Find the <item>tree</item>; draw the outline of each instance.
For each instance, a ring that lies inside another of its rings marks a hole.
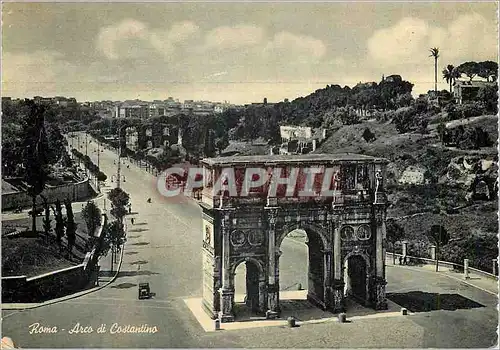
[[[439,254],[440,248],[441,246],[445,246],[449,241],[450,237],[449,234],[445,228],[441,225],[432,225],[429,231],[425,232],[428,238],[436,247],[436,269],[435,267],[436,273],[438,270]]]
[[[449,82],[449,90],[451,94],[452,92],[452,86],[456,79],[460,77],[460,74],[456,67],[454,67],[454,66],[450,64],[442,71],[443,75],[443,80],[444,78],[448,84]]]
[[[62,208],[61,203],[58,199],[55,203],[55,207],[56,208],[52,207],[54,213],[56,224],[55,226],[56,242],[59,248],[59,252],[61,253],[62,249],[62,237],[64,236],[65,230],[65,221],[62,215]]]
[[[475,76],[479,74],[480,68],[479,64],[476,62],[471,61],[463,63],[457,67],[458,72],[461,74],[465,74],[472,82],[472,80]]]
[[[82,216],[84,219],[87,226],[88,235],[91,237],[94,236],[95,230],[100,226],[101,220],[101,211],[93,201],[88,201],[82,212]]]
[[[66,218],[66,235],[68,243],[68,256],[69,258],[71,254],[76,240],[76,233],[77,225],[74,220],[74,215],[72,209],[72,204],[71,202],[68,198],[64,203],[66,210],[67,217]]]
[[[394,247],[396,242],[400,241],[403,239],[405,235],[404,228],[393,219],[388,219],[386,223],[386,238],[389,243],[391,243],[393,251],[393,264],[395,264],[395,251]]]
[[[37,105],[31,100],[28,104],[29,111],[26,120],[24,140],[23,144],[24,150],[23,159],[23,163],[25,170],[25,180],[28,185],[27,193],[32,199],[32,232],[36,235],[36,197],[44,190],[48,177],[48,162],[47,158],[48,144],[44,124],[44,117],[45,107],[41,105]]]
[[[43,220],[43,227],[45,235],[45,243],[48,243],[48,239],[52,231],[50,215],[50,208],[46,200],[44,204],[45,210],[45,214]]]
[[[220,137],[215,139],[215,147],[217,148],[218,152],[218,154],[221,154],[222,151],[229,146],[229,140],[228,135],[227,133]]]
[[[129,205],[129,200],[130,198],[128,194],[120,188],[115,188],[108,193],[108,198],[111,202],[112,208],[110,212],[120,222],[122,222],[123,217],[126,215],[127,211],[126,207]]]
[[[116,220],[107,224],[103,231],[104,239],[102,249],[103,251],[112,250],[112,260],[111,265],[113,269],[114,259],[115,261],[114,254],[116,249],[119,251],[121,247],[126,241],[126,236],[123,225],[120,221]]]
[[[123,229],[123,225],[119,222],[115,220],[115,221],[110,222],[105,229],[106,239],[114,246],[119,248],[121,246],[126,242],[126,237],[125,233]]]
[[[434,91],[438,92],[437,85],[437,72],[438,62],[439,52],[439,48],[432,48],[430,49],[431,55],[428,57],[433,57],[434,59],[435,67],[435,87]]]
[[[498,64],[497,62],[489,61],[485,61],[483,62],[479,62],[478,65],[479,66],[477,75],[490,81],[490,76],[492,79],[492,81],[496,81],[498,76]]]
[[[397,96],[396,100],[396,104],[398,108],[411,106],[410,105],[413,103],[414,100],[411,94],[412,93],[404,93],[406,94],[401,94]]]

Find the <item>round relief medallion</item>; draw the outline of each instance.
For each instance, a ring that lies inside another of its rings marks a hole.
[[[371,234],[369,226],[365,225],[361,226],[360,226],[357,231],[357,238],[360,240],[367,240],[371,238]]]
[[[233,231],[231,235],[231,242],[233,245],[234,246],[240,246],[244,244],[245,242],[245,235],[242,231],[236,230],[237,231]]]
[[[353,240],[354,238],[354,229],[350,226],[346,226],[341,229],[341,239],[344,240]]]
[[[251,231],[248,238],[250,244],[254,246],[261,245],[263,242],[264,238],[262,232],[258,231]]]

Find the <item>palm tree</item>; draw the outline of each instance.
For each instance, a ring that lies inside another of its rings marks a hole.
[[[437,92],[437,62],[439,55],[439,48],[432,48],[430,49],[431,55],[428,57],[434,57],[435,63],[435,90],[433,91]]]
[[[450,64],[442,71],[443,75],[443,80],[444,78],[448,84],[449,82],[450,92],[451,94],[452,92],[452,85],[460,75],[459,71],[454,66]]]

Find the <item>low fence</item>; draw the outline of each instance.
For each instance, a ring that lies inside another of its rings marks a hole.
[[[81,290],[87,287],[94,278],[98,278],[95,268],[98,262],[102,241],[104,237],[102,233],[108,219],[104,213],[101,218],[101,224],[97,229],[95,233],[96,241],[91,251],[87,253],[82,263],[74,266],[50,272],[40,275],[32,277],[22,276],[14,276],[2,277],[2,303],[31,302],[39,302],[64,296]]]
[[[412,256],[406,255],[407,263],[411,265],[418,264],[435,265],[437,260]],[[464,272],[465,266],[460,264],[444,261],[439,260],[438,263],[439,266],[446,267],[460,272]],[[494,274],[474,268],[469,266],[468,268],[469,272],[475,273],[487,278],[498,280],[498,275]],[[396,253],[395,254],[391,252],[386,252],[386,258],[393,259],[393,256],[398,260],[405,257],[405,255]]]
[[[40,196],[37,197],[37,204],[41,205],[43,202],[42,196],[46,198],[49,203],[54,203],[57,199],[61,200],[69,199],[73,202],[78,201],[85,200],[97,194],[96,193],[89,182],[89,177],[77,183],[72,183],[51,187],[46,187],[43,191]],[[22,207],[26,208],[32,206],[32,198],[25,192],[16,192],[10,193],[2,194],[2,210],[14,209],[18,207]]]

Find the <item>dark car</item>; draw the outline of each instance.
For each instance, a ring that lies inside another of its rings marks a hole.
[[[140,283],[138,289],[138,299],[149,299],[151,295],[150,290],[149,283]]]

